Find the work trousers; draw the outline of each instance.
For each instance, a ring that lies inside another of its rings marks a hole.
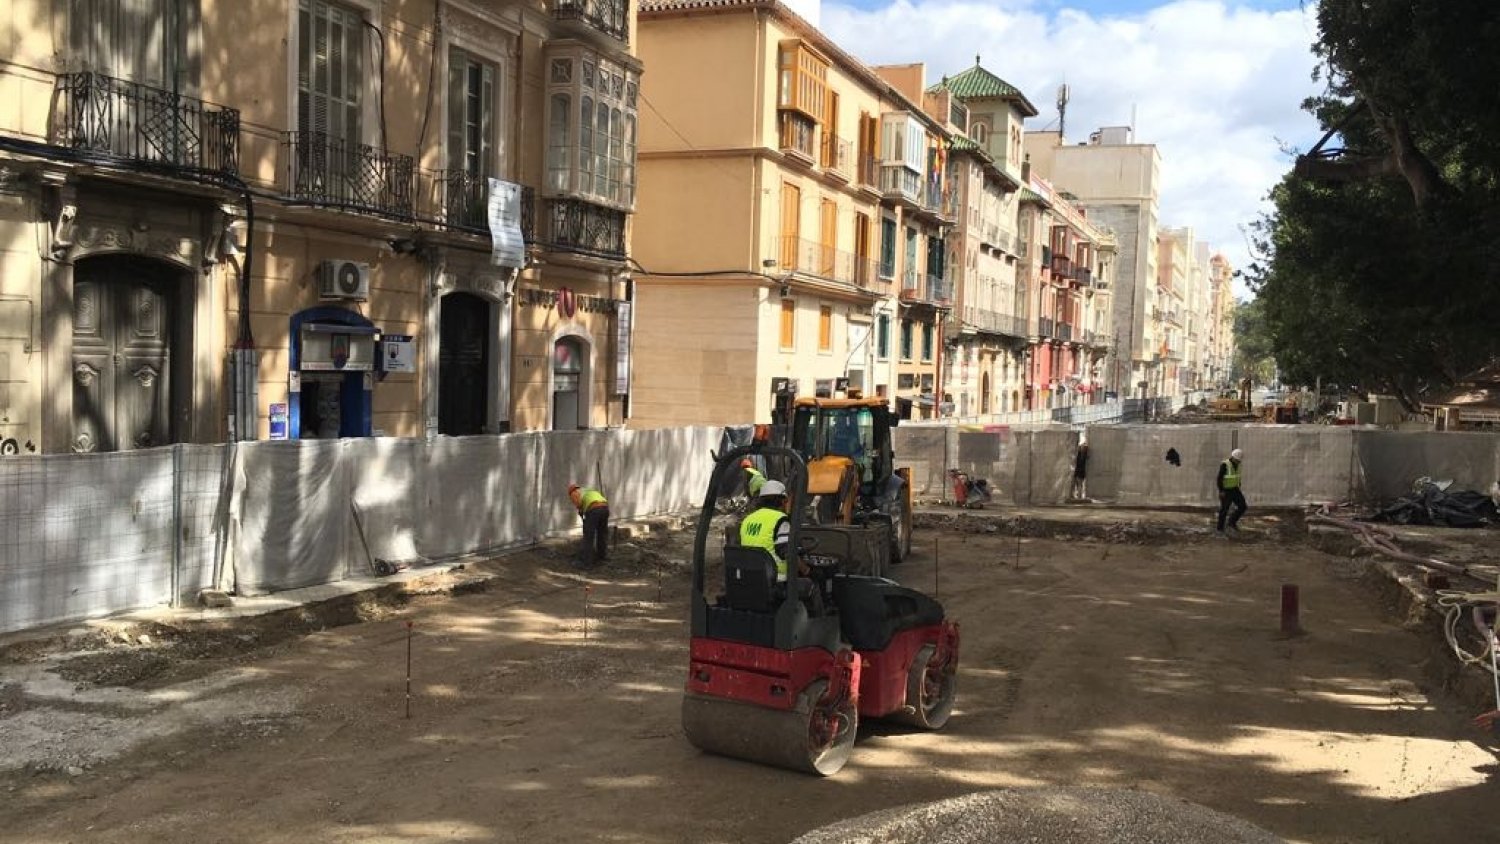
[[[1229,512],[1232,504],[1234,512],[1228,519],[1228,527],[1234,528],[1249,507],[1240,487],[1224,490],[1221,496],[1217,522],[1217,530],[1222,531],[1226,529],[1226,516]]]
[[[583,533],[580,560],[583,565],[588,566],[607,559],[609,510],[607,506],[597,506],[586,511],[583,515]]]

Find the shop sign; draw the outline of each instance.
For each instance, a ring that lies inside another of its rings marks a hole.
[[[288,403],[272,403],[269,407],[269,439],[274,440],[288,440]]]
[[[631,345],[633,314],[633,302],[623,301],[616,304],[615,346],[616,350],[616,366],[614,391],[616,395],[627,395],[630,391],[631,377]]]
[[[381,340],[381,355],[382,371],[390,373],[416,373],[415,348],[412,335],[384,335]]]

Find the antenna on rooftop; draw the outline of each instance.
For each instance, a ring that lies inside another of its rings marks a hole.
[[[1059,115],[1058,121],[1059,125],[1059,142],[1061,143],[1065,137],[1065,130],[1066,108],[1070,98],[1070,87],[1065,83],[1059,86],[1057,90],[1057,98],[1056,102]]]

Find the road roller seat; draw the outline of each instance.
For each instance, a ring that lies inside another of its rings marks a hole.
[[[772,555],[764,549],[737,545],[726,545],[724,551],[725,602],[731,610],[757,612],[771,612],[778,604],[776,562]]]
[[[941,623],[944,618],[944,609],[938,601],[920,592],[903,587],[893,581],[879,577],[844,575],[834,578],[833,599],[838,612],[844,637],[855,650],[883,650],[895,634],[904,630]]]

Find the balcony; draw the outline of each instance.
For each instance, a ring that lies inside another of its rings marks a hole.
[[[921,208],[924,195],[923,181],[920,174],[907,168],[903,165],[882,165],[880,175],[880,191],[887,200],[902,204],[914,210]]]
[[[571,253],[613,261],[623,261],[627,257],[625,239],[627,214],[623,211],[568,197],[549,197],[543,199],[542,215],[546,230],[538,233],[539,241],[550,251]],[[528,231],[523,212],[523,232]]]
[[[352,142],[320,132],[289,132],[283,134],[283,144],[289,149],[291,170],[287,197],[292,200],[314,205],[346,209],[409,220],[413,215],[414,162],[411,157],[387,152],[368,145]]]
[[[626,43],[629,38],[629,0],[555,0],[554,15],[557,20],[563,22],[577,22],[585,25],[590,29]]]
[[[1093,278],[1091,269],[1087,268],[1078,268],[1076,271],[1076,279],[1085,287],[1093,287]]]
[[[874,260],[828,246],[819,242],[796,237],[784,236],[776,238],[774,247],[779,269],[861,287],[869,287],[878,279],[877,264]]]
[[[986,309],[966,306],[963,310],[963,323],[985,333],[1022,338],[1027,336],[1026,320],[1023,318]]]
[[[852,176],[851,164],[853,159],[851,143],[833,134],[825,132],[821,138],[819,162],[821,166],[831,174],[839,176],[847,180]]]
[[[1044,339],[1050,338],[1054,336],[1054,324],[1052,319],[1045,317],[1039,317],[1038,322],[1038,336]]]
[[[1073,266],[1071,260],[1064,256],[1058,255],[1054,253],[1051,260],[1051,272],[1054,279],[1070,279],[1074,278]]]
[[[952,285],[950,281],[940,276],[925,274],[915,270],[907,269],[903,275],[900,296],[903,301],[914,303],[922,303],[934,305],[938,307],[947,307],[951,305]]]
[[[171,92],[94,73],[75,73],[58,76],[57,143],[62,146],[171,170],[227,176],[238,175],[240,113],[235,109],[217,106]]]
[[[1072,342],[1074,333],[1072,325],[1067,323],[1059,322],[1055,325],[1055,338],[1065,342]]]

